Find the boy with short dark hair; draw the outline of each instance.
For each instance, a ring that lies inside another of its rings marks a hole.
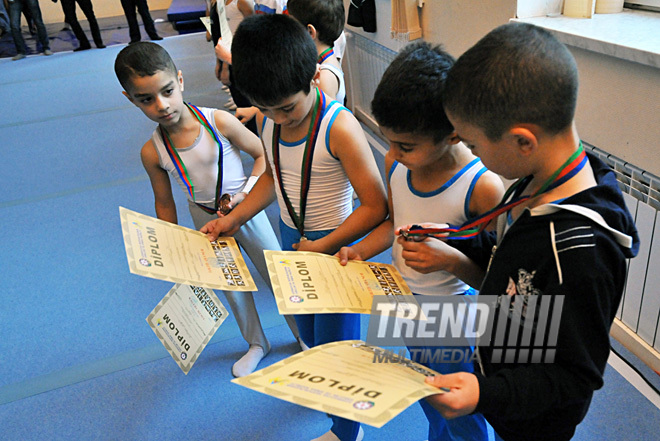
[[[371,104],[372,112],[384,136],[388,139],[390,147],[385,159],[390,217],[363,240],[352,246],[343,248],[339,254],[342,265],[350,259],[367,260],[391,247],[393,263],[415,295],[426,296],[458,296],[468,302],[468,297],[476,293],[473,288],[450,273],[426,267],[425,253],[433,248],[438,240],[427,238],[404,250],[405,237],[394,237],[402,226],[429,222],[459,224],[486,212],[498,203],[504,193],[501,179],[492,172],[488,172],[478,159],[459,140],[442,107],[442,94],[447,74],[455,60],[440,47],[423,42],[416,42],[404,47],[387,68],[376,90]],[[423,399],[420,403],[429,423],[429,441],[468,440],[476,441],[492,439],[492,431],[481,414],[468,415],[447,421]],[[442,374],[464,371],[473,372],[471,360],[447,362],[418,360],[412,359]],[[427,351],[440,350],[444,345],[439,340],[436,347],[409,347],[412,355],[414,350]]]
[[[334,254],[342,247],[358,239],[382,222],[387,212],[384,188],[373,156],[360,125],[353,115],[338,102],[330,100],[318,87],[320,73],[317,64],[317,53],[314,43],[304,27],[292,17],[278,14],[250,16],[242,22],[233,38],[232,49],[237,87],[263,112],[257,123],[268,161],[265,171],[248,197],[230,213],[206,225],[202,230],[212,239],[221,234],[232,234],[245,222],[277,198],[280,209],[280,237],[284,251],[293,249]],[[359,314],[311,314],[295,316],[302,338],[309,347],[329,342],[360,338]],[[352,441],[361,439],[363,433],[358,423],[333,416],[333,427],[318,440]],[[360,198],[361,205],[352,211],[353,187]]]
[[[480,295],[497,296],[494,329],[501,326],[510,336],[517,335],[507,347],[496,347],[496,342],[479,347],[480,367],[476,374],[460,373],[426,379],[434,386],[451,389],[448,393],[431,396],[428,401],[448,418],[480,411],[504,440],[569,440],[587,412],[594,391],[603,386],[603,374],[610,350],[609,331],[622,295],[626,276],[626,258],[635,256],[640,245],[634,223],[624,203],[613,172],[598,159],[584,152],[574,121],[578,84],[577,66],[568,49],[545,30],[528,24],[516,23],[497,27],[459,58],[448,77],[444,97],[444,108],[458,135],[489,169],[509,179],[518,179],[503,201],[507,203],[505,214],[499,216],[497,234],[482,233],[475,241],[450,241],[437,260],[455,274],[482,272],[472,283],[481,282]],[[560,320],[554,346],[545,321]],[[540,312],[547,301],[559,307],[560,316]],[[547,345],[541,352],[532,351],[531,344],[538,334]],[[532,335],[525,344],[521,336]]]
[[[124,48],[118,55],[115,64],[115,71],[126,97],[150,119],[159,124],[150,140],[145,143],[141,151],[142,163],[149,176],[154,194],[157,218],[177,224],[177,213],[168,173],[188,195],[189,210],[196,228],[200,228],[210,220],[216,218],[225,194],[230,196],[227,210],[241,202],[266,166],[259,139],[229,113],[207,108],[198,108],[183,101],[183,78],[168,53],[159,44],[138,42]],[[270,345],[263,331],[251,293],[224,291],[243,336],[250,345],[247,353],[232,366],[232,374],[238,377],[250,374],[269,351]],[[235,234],[235,238],[248,255],[266,283],[270,282],[263,253],[263,249],[278,249],[279,245],[265,213],[261,212]],[[244,151],[254,159],[252,174],[248,180],[244,173],[240,151]],[[293,334],[297,337],[297,329],[292,317],[286,317]]]
[[[321,69],[320,86],[325,93],[344,105],[346,94],[344,75],[338,57],[334,50],[334,44],[343,32],[345,19],[345,12],[342,0],[289,0],[287,6],[290,15],[295,18],[306,27],[317,47],[318,63]]]

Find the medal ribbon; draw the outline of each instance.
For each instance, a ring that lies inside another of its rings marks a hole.
[[[405,233],[405,237],[436,237],[445,239],[458,240],[470,239],[480,234],[493,219],[526,201],[560,186],[577,174],[586,164],[588,160],[581,141],[579,147],[559,169],[553,173],[533,195],[517,196],[531,180],[533,176],[528,176],[517,181],[507,190],[501,202],[493,209],[473,219],[469,220],[461,226],[450,226],[446,228],[418,228],[412,229]],[[514,196],[510,201],[506,202],[513,194]]]
[[[321,93],[319,88],[316,88],[316,101],[313,112],[311,117],[304,150],[301,171],[300,212],[300,217],[296,214],[292,204],[285,190],[280,167],[280,137],[281,125],[275,124],[273,129],[272,146],[273,161],[276,174],[282,197],[283,197],[289,215],[301,236],[304,237],[304,223],[306,208],[307,197],[311,178],[311,173],[314,150],[320,129],[324,108],[325,110],[325,95]]]
[[[216,132],[205,116],[196,106],[186,103],[187,107],[210,134],[218,145],[219,152],[215,204],[214,209],[195,202],[194,186],[183,161],[174,146],[168,133],[163,127],[159,125],[160,132],[166,148],[166,150],[189,194],[192,201],[206,212],[210,214],[216,213],[218,210],[222,186],[223,172],[223,151],[222,144]]]
[[[331,47],[320,53],[318,57],[318,64],[321,64],[328,58],[332,55],[334,55],[333,47]]]

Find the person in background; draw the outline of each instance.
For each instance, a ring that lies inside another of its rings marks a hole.
[[[42,17],[41,11],[37,0],[8,0],[9,13],[10,19],[10,26],[17,54],[11,59],[15,61],[25,58],[28,52],[28,48],[22,35],[21,30],[21,14],[24,8],[28,10],[34,22],[37,32],[38,39],[41,46],[42,54],[48,56],[53,54],[50,48],[48,34],[44,23]]]
[[[65,17],[65,21],[70,27],[79,42],[79,47],[73,50],[75,52],[90,49],[91,45],[80,24],[78,21],[76,13],[76,2],[78,4],[88,20],[91,33],[94,41],[97,48],[103,48],[107,47],[103,43],[99,26],[95,16],[91,0],[60,0]],[[52,1],[57,3],[57,0]]]
[[[147,0],[121,0],[121,4],[125,14],[128,23],[129,29],[130,43],[134,43],[141,40],[141,34],[137,18],[136,10],[140,14],[146,31],[150,39],[155,41],[163,39],[157,33],[154,22],[150,14]]]

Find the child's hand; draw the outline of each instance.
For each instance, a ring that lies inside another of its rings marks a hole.
[[[215,46],[215,50],[216,58],[224,62],[231,64],[232,58],[230,47],[220,38]]]
[[[478,380],[474,374],[463,372],[458,373],[428,377],[425,380],[426,383],[438,388],[449,391],[443,394],[431,395],[425,399],[432,406],[445,418],[450,419],[470,414],[475,410],[478,403],[480,393]]]
[[[411,241],[400,235],[396,240],[402,247],[402,256],[406,265],[418,272],[425,274],[442,270],[447,271],[455,256],[456,250],[452,247],[443,241],[428,237],[421,241]]]
[[[201,232],[206,234],[210,241],[214,241],[220,236],[230,236],[236,233],[240,227],[233,221],[233,217],[229,216],[223,216],[218,212],[219,218],[209,222],[200,229]]]
[[[334,255],[339,258],[340,265],[345,266],[349,260],[358,260],[362,261],[364,259],[357,253],[353,247],[342,247],[339,252]]]
[[[255,117],[258,111],[257,107],[244,107],[242,108],[237,108],[235,112],[236,117],[242,124],[246,124]]]
[[[300,242],[292,244],[292,248],[297,251],[306,251],[324,253],[327,251],[320,248],[318,243],[315,241],[307,239],[308,240],[301,240]]]

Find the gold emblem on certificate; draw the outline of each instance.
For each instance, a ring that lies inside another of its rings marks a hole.
[[[184,373],[187,374],[205,347],[228,315],[227,311],[212,290],[201,287],[177,284],[163,298],[146,319],[148,323],[161,342]]]
[[[394,266],[386,264],[357,261],[349,261],[346,266],[340,265],[337,257],[312,252],[294,251],[264,251],[276,301],[280,314],[345,313],[371,313],[373,295],[388,295],[397,303],[414,302],[412,294],[405,282]]]
[[[425,377],[437,373],[406,358],[388,355],[388,351],[356,340],[349,340],[325,344],[297,354],[244,377],[233,379],[234,383],[283,400],[379,428],[418,400],[431,395],[444,392],[425,383]]]
[[[256,285],[249,272],[236,241],[231,237],[219,237],[213,244],[203,233],[151,217],[120,207],[121,223],[128,262],[131,273],[172,282],[223,290],[242,291],[257,291]]]

